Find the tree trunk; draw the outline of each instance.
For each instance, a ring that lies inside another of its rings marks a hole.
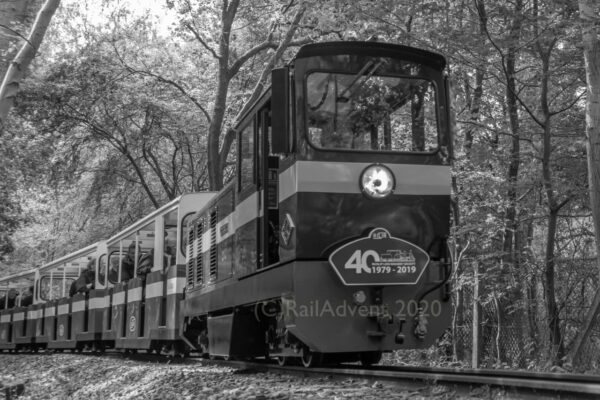
[[[38,51],[50,22],[54,14],[60,3],[60,0],[47,0],[40,10],[37,16],[27,40],[9,66],[1,86],[0,87],[0,127],[3,126],[10,110],[14,103],[14,99],[19,88],[19,84],[25,72]]]
[[[483,82],[486,72],[487,52],[485,49],[481,56],[481,60],[475,71],[475,87],[473,91],[473,95],[469,102],[469,118],[470,124],[466,124],[464,142],[463,146],[466,158],[470,160],[472,146],[476,129],[475,125],[479,120],[481,103],[483,92]],[[484,41],[487,27],[487,14],[484,0],[478,0],[476,4],[479,20],[479,33]]]
[[[511,27],[509,48],[506,57],[506,63],[505,70],[507,82],[506,91],[506,100],[512,137],[511,142],[512,142],[507,180],[508,182],[508,194],[507,192],[508,205],[505,214],[505,227],[503,247],[503,263],[510,264],[514,263],[513,250],[513,241],[514,235],[517,229],[516,206],[517,200],[517,183],[520,161],[520,128],[518,110],[516,80],[515,82],[517,53],[519,46],[519,37],[521,28],[522,14],[522,2],[518,0],[515,6],[515,18]]]
[[[579,9],[580,13],[586,73],[587,89],[586,121],[587,153],[590,205],[594,222],[597,256],[600,269],[600,39],[600,20],[593,8],[597,7],[596,0],[579,0]],[[576,337],[568,358],[572,362],[577,362],[583,345],[586,341],[591,331],[592,325],[600,308],[600,290],[597,290],[582,328]]]
[[[555,295],[555,262],[554,253],[557,223],[558,219],[558,210],[551,210],[548,221],[548,225],[545,262],[545,291],[548,325],[550,336],[550,341],[552,346],[551,353],[551,357],[555,362],[561,359],[564,353],[564,349],[560,327],[560,317]]]
[[[223,183],[223,178],[219,156],[219,147],[223,122],[226,110],[228,90],[232,75],[229,68],[230,52],[230,40],[231,30],[239,4],[239,0],[232,0],[230,4],[227,0],[223,1],[221,24],[222,22],[219,44],[217,84],[217,89],[208,134],[208,164],[209,184],[210,190],[221,190]]]
[[[267,64],[264,68],[254,88],[252,93],[240,111],[239,116],[243,115],[260,96],[264,90],[265,84],[269,78],[272,70],[290,44],[298,26],[306,10],[305,6],[300,6],[293,18],[289,28],[285,35]],[[235,138],[235,131],[230,128],[225,135],[219,156],[220,164],[219,169],[222,173],[226,165],[227,157]]]
[[[558,220],[558,212],[569,200],[565,200],[559,204],[552,180],[551,159],[552,144],[551,139],[551,114],[548,103],[549,69],[552,49],[557,40],[555,38],[544,50],[539,42],[538,49],[542,63],[542,73],[540,103],[543,116],[543,139],[542,166],[543,184],[548,205],[548,225],[546,241],[545,262],[545,287],[547,319],[552,349],[551,356],[555,363],[563,357],[564,349],[560,327],[560,319],[555,290],[555,254],[556,231]]]
[[[240,0],[224,1],[223,2],[221,35],[219,43],[217,89],[208,134],[208,160],[207,164],[210,190],[220,190],[223,185],[223,171],[230,148],[234,140],[235,132],[230,128],[222,136],[223,122],[227,106],[227,96],[230,82],[237,73],[242,65],[253,56],[268,48],[276,47],[276,50],[264,72],[259,79],[254,93],[250,98],[249,103],[259,96],[270,71],[288,46],[305,11],[305,7],[301,6],[298,10],[282,41],[277,45],[271,41],[271,35],[261,44],[251,49],[230,65],[230,38],[231,30]]]
[[[4,0],[0,2],[0,77],[4,77],[10,63],[14,58],[18,50],[16,44],[22,40],[26,32],[29,32],[31,23],[32,23],[37,9],[35,6],[36,0]]]

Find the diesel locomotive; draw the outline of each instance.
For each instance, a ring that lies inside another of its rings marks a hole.
[[[59,332],[58,315],[63,315],[64,346],[75,349],[112,347],[129,351],[197,352],[212,357],[275,357],[282,364],[298,359],[306,368],[323,361],[360,361],[366,365],[379,362],[382,352],[430,346],[449,327],[451,315],[450,284],[451,264],[447,249],[449,230],[452,142],[446,61],[440,54],[405,46],[376,42],[335,42],[304,45],[289,64],[272,72],[272,86],[237,120],[237,172],[219,193],[187,195],[108,240],[95,245],[95,288],[72,298],[43,298],[40,282],[35,284],[33,309],[29,347],[51,347]],[[129,245],[137,272],[140,255],[150,254],[154,264],[149,275],[123,280],[124,251]],[[0,348],[18,348],[11,327],[18,309],[0,311]],[[47,339],[36,339],[35,330]]]

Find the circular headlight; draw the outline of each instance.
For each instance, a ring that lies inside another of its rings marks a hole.
[[[362,173],[360,182],[362,191],[370,198],[378,199],[386,197],[393,191],[395,184],[394,177],[391,171],[386,166],[376,164],[368,167]]]

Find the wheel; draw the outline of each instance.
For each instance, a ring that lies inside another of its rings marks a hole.
[[[285,356],[277,356],[276,359],[279,366],[285,366],[289,364],[289,358]]]
[[[382,357],[382,353],[380,352],[374,351],[376,352],[364,352],[360,354],[359,359],[361,363],[361,365],[367,367],[380,362]]]
[[[94,347],[96,354],[101,355],[105,353],[105,345],[101,341],[97,341]]]
[[[316,353],[311,351],[307,348],[303,346],[301,353],[302,353],[300,358],[302,365],[306,368],[311,368],[316,366],[320,364],[322,360],[322,354],[320,353]]]

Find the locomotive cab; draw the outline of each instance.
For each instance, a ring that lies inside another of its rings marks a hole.
[[[384,227],[393,234],[434,252],[433,257],[440,257],[440,247],[432,244],[448,236],[451,148],[444,58],[437,54],[417,49],[381,43],[363,43],[350,42],[320,44],[305,46],[300,50],[292,66],[274,74],[273,89],[273,146],[284,155],[279,191],[281,207],[280,221],[291,220],[298,233],[280,242],[281,259],[324,257],[338,243],[374,227]]]

